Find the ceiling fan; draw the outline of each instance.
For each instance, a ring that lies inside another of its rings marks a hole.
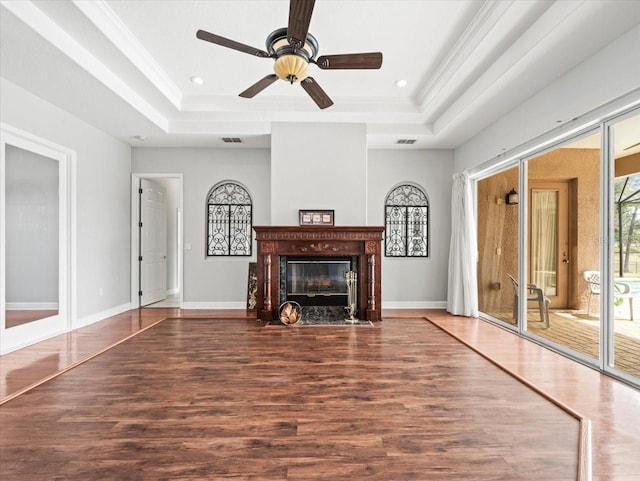
[[[382,64],[382,52],[325,55],[315,58],[318,51],[318,41],[308,30],[314,6],[316,0],[290,0],[288,27],[275,30],[266,39],[266,51],[237,42],[203,30],[198,30],[196,34],[197,38],[222,46],[260,57],[275,59],[274,70],[276,74],[269,74],[238,95],[245,98],[252,98],[280,78],[292,84],[299,81],[304,89],[321,110],[330,106],[334,103],[315,80],[309,76],[309,64],[314,63],[322,70],[343,69],[379,69]]]

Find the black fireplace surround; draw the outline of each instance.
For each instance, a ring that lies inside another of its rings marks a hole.
[[[345,275],[347,271],[357,271],[358,257],[311,257],[284,256],[280,257],[281,267],[281,303],[288,300],[297,302],[302,306],[348,306],[348,290]]]

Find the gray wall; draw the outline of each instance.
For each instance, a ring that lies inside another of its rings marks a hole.
[[[4,79],[0,79],[0,115],[2,122],[75,151],[77,155],[76,179],[77,229],[75,237],[77,270],[77,291],[74,296],[77,303],[76,321],[82,324],[82,319],[119,306],[130,306],[130,176],[131,154],[130,147],[64,111]]]
[[[368,199],[366,206],[360,210],[341,203],[342,183],[321,188],[316,181],[308,196],[305,191],[298,193],[283,210],[288,213],[278,222],[271,222],[270,213],[272,204],[271,189],[284,189],[288,183],[284,180],[276,181],[271,170],[269,150],[198,149],[188,148],[134,148],[132,152],[132,168],[135,173],[184,173],[184,242],[186,247],[184,253],[184,293],[185,307],[242,307],[246,301],[247,263],[256,259],[255,242],[252,257],[205,258],[205,203],[208,190],[219,181],[229,179],[240,182],[248,188],[254,202],[253,225],[298,225],[298,208],[336,208],[336,219],[343,225],[365,225],[364,219],[368,217],[367,225],[384,225],[383,209],[384,199],[389,190],[401,182],[410,181],[420,184],[428,193],[431,206],[431,256],[426,259],[383,259],[383,303],[400,307],[441,306],[446,299],[446,282],[449,244],[450,200],[453,151],[424,151],[376,150],[368,152],[368,165],[360,168],[359,197]],[[318,205],[321,199],[315,195],[325,192],[330,203]]]
[[[422,187],[428,196],[430,207],[429,258],[394,258],[382,257],[382,285],[383,307],[444,307],[447,295],[447,276],[449,252],[450,230],[451,192],[453,168],[453,150],[396,150],[370,150],[368,156],[368,219],[370,225],[384,225],[384,202],[389,191],[399,183],[412,182]]]
[[[366,225],[366,175],[367,165],[366,126],[362,124],[275,123],[272,127],[271,172],[271,217],[274,225],[299,225],[299,209],[327,209],[335,211],[335,225]]]
[[[247,188],[253,199],[253,225],[270,225],[270,152],[265,149],[147,148],[134,148],[132,152],[132,168],[134,173],[183,173],[184,203],[184,282],[183,291],[185,307],[221,307],[236,308],[246,306],[248,263],[256,260],[256,246],[254,241],[252,257],[206,257],[205,209],[207,193],[217,183],[223,180],[237,181]]]

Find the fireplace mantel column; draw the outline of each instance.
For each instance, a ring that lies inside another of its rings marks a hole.
[[[263,242],[259,243],[259,250],[257,277],[258,285],[257,306],[260,311],[259,318],[265,321],[271,321],[273,318],[273,291],[272,254],[275,254],[275,243],[271,241],[269,242]],[[262,284],[262,289],[259,288]]]
[[[265,276],[264,285],[264,298],[265,300],[264,305],[264,309],[269,311],[272,309],[271,300],[271,255],[264,255],[264,272]]]
[[[367,256],[367,280],[368,284],[367,295],[367,310],[366,319],[372,319],[381,320],[382,307],[377,304],[381,302],[380,288],[381,280],[381,267],[380,262],[377,262],[376,256],[381,253],[381,242],[368,241],[365,245],[365,252]]]
[[[369,311],[375,311],[376,307],[375,290],[375,254],[369,254],[368,257],[368,301],[367,303]]]

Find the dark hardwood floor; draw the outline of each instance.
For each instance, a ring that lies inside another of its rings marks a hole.
[[[527,388],[527,384],[590,420],[593,434],[593,481],[640,481],[640,392],[482,320],[451,316],[440,310],[384,310],[384,322],[376,327],[345,327],[332,334],[326,327],[262,327],[247,312],[167,309],[136,309],[0,357],[0,404],[0,479],[337,479],[345,477],[356,479],[577,479],[556,471],[570,467],[545,449],[555,446],[556,429],[548,421],[558,414],[563,424],[561,439],[571,438],[559,453],[575,452],[575,420]],[[465,356],[450,346],[438,355],[440,345],[452,339],[444,330],[523,381],[527,395],[514,388],[504,373],[492,384],[495,367],[459,344]],[[197,324],[201,329],[165,331],[177,321],[161,322],[168,317],[218,319]],[[467,450],[463,440],[476,435],[482,429],[487,443]],[[528,424],[540,409],[542,405],[542,423],[530,433]],[[455,404],[467,399],[473,415],[462,415]],[[109,351],[108,347],[150,327],[149,331]],[[470,397],[467,382],[482,383],[483,390]],[[494,457],[482,457],[482,448],[503,459],[501,467]],[[108,372],[114,388],[100,379]],[[154,347],[155,332],[163,340]],[[506,442],[510,450],[498,456]],[[357,337],[343,337],[352,329]],[[488,419],[491,429],[480,428]],[[515,466],[530,470],[522,475]],[[91,362],[84,361],[105,350]],[[575,471],[575,459],[567,460]],[[329,367],[338,377],[326,374]],[[464,455],[473,452],[480,460]]]
[[[386,319],[382,325],[337,327],[263,327],[253,320],[169,319],[3,405],[0,409],[0,478],[16,480],[66,479],[135,480],[185,479],[336,480],[345,478],[375,480],[576,480],[579,428],[575,419],[424,319]]]

